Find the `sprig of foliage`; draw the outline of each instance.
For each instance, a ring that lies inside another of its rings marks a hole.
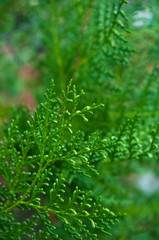
[[[80,117],[85,121],[88,121],[88,114],[92,114],[94,110],[102,106],[93,104],[80,110],[78,107],[81,96],[77,94],[75,86],[69,84],[65,92],[62,92],[62,99],[55,96],[53,80],[45,95],[45,102],[41,103],[33,115],[29,115],[24,111],[14,117],[12,120],[6,136],[1,143],[0,150],[0,170],[3,183],[0,191],[1,195],[1,218],[0,216],[1,228],[0,235],[2,239],[7,239],[9,235],[11,239],[22,239],[23,236],[32,236],[32,239],[36,239],[36,235],[40,239],[64,239],[50,216],[56,216],[58,224],[71,236],[75,239],[87,238],[92,239],[98,239],[98,232],[110,234],[111,225],[120,217],[103,206],[101,201],[88,191],[82,190],[76,184],[74,192],[69,184],[75,183],[73,179],[83,174],[86,178],[92,176],[92,182],[96,174],[96,182],[100,181],[98,177],[97,165],[115,163],[129,161],[133,159],[158,157],[158,136],[159,130],[158,126],[152,131],[152,135],[146,132],[144,136],[138,134],[139,122],[140,118],[137,114],[133,119],[128,119],[120,128],[116,136],[104,139],[99,132],[94,133],[87,138],[81,131],[77,131],[73,129],[73,119]],[[23,221],[20,218],[21,211],[34,213]],[[37,234],[31,234],[37,228]],[[22,120],[24,121],[24,126],[20,125]],[[18,213],[19,217],[17,219],[15,209]]]
[[[26,129],[21,129],[19,124],[21,120],[18,115],[12,120],[7,135],[1,143],[0,150],[0,157],[1,161],[0,168],[1,175],[4,182],[1,188],[1,228],[0,233],[1,239],[7,239],[9,235],[11,239],[22,239],[23,236],[29,236],[35,229],[37,219],[43,224],[39,231],[38,239],[64,239],[56,232],[54,223],[49,218],[49,214],[55,215],[60,223],[67,232],[75,239],[87,238],[92,239],[98,239],[98,235],[94,232],[95,228],[109,235],[110,226],[119,217],[105,208],[99,200],[97,201],[91,197],[91,192],[80,191],[78,187],[71,193],[65,177],[59,177],[62,172],[64,175],[64,169],[71,169],[70,172],[88,175],[92,173],[98,174],[91,159],[93,153],[100,153],[104,146],[102,140],[94,133],[87,141],[80,138],[80,132],[74,134],[71,123],[72,120],[77,117],[81,117],[88,122],[87,115],[92,114],[94,109],[101,107],[94,104],[79,110],[78,105],[80,97],[76,92],[75,86],[68,85],[66,92],[62,92],[64,98],[60,99],[55,96],[53,80],[45,95],[45,102],[40,105],[33,115],[30,115],[27,121]],[[33,211],[35,214],[20,224],[15,214],[16,208],[19,215],[21,211]],[[48,196],[48,203],[44,204],[44,197]],[[71,197],[66,198],[66,194]]]

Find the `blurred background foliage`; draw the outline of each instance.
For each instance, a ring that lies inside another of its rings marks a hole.
[[[1,121],[9,116],[12,111],[12,105],[19,105],[23,102],[29,106],[32,112],[42,99],[44,90],[48,87],[51,78],[55,79],[56,89],[59,94],[61,89],[65,89],[68,81],[72,78],[78,89],[83,89],[86,93],[81,103],[82,106],[94,102],[98,103],[103,102],[106,107],[101,111],[95,112],[89,123],[81,126],[80,122],[76,122],[77,128],[85,129],[86,134],[95,130],[102,131],[102,135],[109,137],[115,134],[120,124],[129,117],[133,117],[136,113],[140,113],[141,117],[139,127],[139,134],[142,139],[151,132],[152,125],[158,121],[159,111],[159,97],[158,93],[159,83],[159,2],[155,0],[129,0],[127,5],[122,6],[126,16],[122,20],[125,25],[118,30],[122,33],[122,39],[116,38],[115,33],[110,41],[104,42],[102,21],[105,20],[105,25],[110,31],[105,33],[106,37],[111,33],[112,15],[107,9],[113,8],[110,0],[107,6],[104,0],[99,1],[87,0],[83,1],[77,0],[72,1],[64,0],[55,1],[43,0],[2,0],[0,4],[0,115]],[[76,177],[76,183],[83,188],[90,189],[93,185],[98,185],[94,189],[93,196],[102,194],[106,205],[115,211],[127,212],[127,217],[122,220],[119,225],[114,227],[112,239],[148,240],[159,239],[159,232],[157,224],[159,220],[158,206],[159,172],[159,166],[153,158],[151,163],[138,159],[137,161],[107,164],[103,167],[98,166],[101,181],[97,184],[96,179],[90,181]],[[105,8],[104,13],[100,11],[102,4]]]
[[[51,78],[55,80],[57,90],[64,89],[68,81],[72,78],[79,88],[87,92],[84,102],[103,102],[110,111],[105,110],[102,121],[98,121],[100,125],[104,124],[109,125],[108,122],[112,122],[117,123],[115,115],[119,117],[118,122],[122,120],[125,114],[133,116],[138,106],[140,109],[142,94],[140,89],[145,87],[146,92],[148,74],[150,74],[155,67],[155,74],[158,75],[158,35],[158,5],[157,1],[129,1],[129,4],[124,6],[126,12],[126,16],[129,20],[125,25],[132,33],[123,32],[125,39],[129,42],[124,49],[122,44],[118,40],[116,49],[102,42],[103,27],[102,24],[103,18],[109,16],[108,6],[105,7],[105,13],[100,12],[101,5],[106,1],[101,1],[92,7],[93,1],[88,0],[84,1],[50,1],[36,0],[24,1],[5,0],[0,3],[1,20],[0,18],[0,48],[1,62],[0,67],[1,71],[0,88],[1,92],[0,99],[0,105],[20,104],[23,100],[34,109],[36,105],[41,99],[42,93],[48,86]],[[105,57],[101,50],[104,44],[111,50]],[[156,76],[154,81],[150,80],[153,91],[156,86]],[[106,116],[108,121],[104,123]],[[109,18],[107,22],[109,29]]]

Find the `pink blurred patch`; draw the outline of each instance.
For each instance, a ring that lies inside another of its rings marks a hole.
[[[9,45],[5,45],[1,47],[0,48],[0,53],[9,54],[15,54],[16,53],[14,48]]]
[[[38,78],[39,74],[39,73],[31,64],[27,64],[23,66],[20,68],[20,70],[19,74],[21,79],[25,82],[29,80],[34,80]]]
[[[29,107],[31,113],[32,112],[35,110],[35,109],[37,105],[37,103],[34,97],[31,92],[27,91],[26,91],[24,92],[23,92],[18,96],[16,100],[16,104],[19,105],[23,103]]]

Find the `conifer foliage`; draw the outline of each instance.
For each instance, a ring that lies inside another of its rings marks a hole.
[[[62,227],[67,232],[75,239],[81,239],[85,238],[94,239],[98,239],[95,228],[109,235],[111,225],[118,219],[118,216],[105,207],[102,203],[100,199],[96,200],[92,198],[91,193],[80,190],[77,185],[74,190],[70,192],[68,182],[69,178],[65,172],[69,169],[69,174],[78,173],[90,176],[92,171],[95,175],[99,175],[93,164],[92,153],[100,154],[104,147],[104,141],[100,139],[96,139],[96,134],[89,137],[89,140],[80,140],[80,132],[74,133],[71,123],[74,118],[81,117],[84,121],[88,121],[86,115],[90,113],[99,106],[94,104],[79,110],[78,103],[81,95],[77,95],[75,86],[68,85],[66,93],[63,90],[63,101],[55,96],[53,81],[45,96],[46,101],[40,105],[33,115],[27,117],[28,119],[23,119],[17,114],[15,119],[13,119],[9,128],[6,138],[1,142],[0,157],[1,161],[0,166],[1,173],[4,183],[1,189],[1,211],[0,220],[1,226],[0,235],[1,239],[22,239],[26,236],[32,239],[36,239],[35,229],[38,221],[43,225],[37,232],[38,239],[63,239],[62,234],[60,237],[56,231],[56,227],[50,218],[50,214],[55,215]],[[21,214],[20,211],[27,211],[34,214],[26,218],[22,223],[16,214]],[[25,120],[26,129],[21,130],[20,125]],[[45,203],[44,198],[49,200]]]
[[[3,181],[0,192],[1,200],[0,211],[0,233],[1,239],[24,239],[26,236],[32,239],[63,239],[63,231],[67,233],[75,239],[99,239],[97,233],[101,231],[106,234],[110,234],[111,225],[118,221],[121,215],[120,213],[114,213],[103,204],[100,198],[91,195],[91,191],[87,191],[80,189],[77,185],[72,191],[71,182],[72,175],[80,177],[83,175],[88,178],[94,177],[98,183],[99,173],[95,167],[97,163],[110,164],[110,162],[127,161],[145,157],[150,158],[155,157],[158,152],[158,123],[151,136],[149,136],[143,141],[137,134],[137,126],[138,116],[124,123],[120,128],[116,136],[106,139],[96,132],[86,138],[81,131],[74,130],[72,123],[74,118],[81,117],[84,121],[88,121],[87,114],[92,114],[94,110],[102,106],[93,104],[82,109],[78,108],[80,97],[76,92],[76,88],[69,83],[66,92],[62,92],[62,99],[55,96],[54,85],[53,80],[45,95],[45,102],[41,103],[33,115],[29,115],[26,109],[23,110],[23,114],[16,112],[16,117],[12,119],[6,135],[0,146],[0,171]],[[21,217],[22,213],[28,212],[29,216],[22,221]],[[63,230],[60,234],[56,229],[57,222]]]
[[[34,49],[33,59],[43,83],[47,88],[43,101],[32,114],[25,106],[10,108],[0,107],[0,116],[6,117],[6,121],[1,125],[0,138],[0,240],[23,240],[27,239],[38,240],[68,240],[77,239],[82,240],[128,239],[133,240],[158,239],[159,235],[157,223],[159,219],[158,209],[158,192],[154,190],[159,183],[158,179],[159,135],[158,107],[159,101],[158,92],[159,86],[158,67],[145,66],[134,57],[140,71],[131,66],[130,56],[135,52],[130,42],[128,17],[126,13],[129,11],[128,2],[135,5],[136,1],[116,0],[57,0],[39,0],[19,1],[19,6],[15,1],[7,0],[0,4],[0,11],[4,12],[2,20],[7,18],[6,10],[12,1],[15,16],[23,19],[22,24],[16,20],[14,30],[9,32],[10,36],[15,33],[15,42],[20,44],[27,35],[18,35],[19,29],[28,29],[28,36],[35,35],[30,47]],[[142,187],[140,173],[149,172],[154,184],[151,190]],[[149,74],[144,77],[143,68],[148,69]],[[54,79],[48,88],[48,83],[51,75]],[[6,21],[0,21],[0,25],[5,27]],[[14,56],[20,56],[13,51]],[[7,25],[8,29],[12,27]]]

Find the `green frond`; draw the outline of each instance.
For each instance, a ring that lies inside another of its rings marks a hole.
[[[56,227],[53,222],[49,219],[49,214],[54,214],[67,233],[75,239],[87,238],[92,239],[99,239],[94,229],[109,234],[110,227],[118,216],[104,207],[101,202],[91,197],[91,192],[85,192],[77,188],[71,193],[67,184],[68,179],[63,178],[61,174],[68,178],[68,174],[81,174],[85,176],[91,176],[93,173],[98,174],[94,164],[98,157],[101,162],[100,152],[102,152],[104,147],[104,142],[97,133],[94,133],[86,139],[81,131],[75,132],[72,125],[72,120],[78,117],[82,117],[85,122],[87,114],[93,114],[93,111],[102,106],[93,104],[82,109],[78,108],[80,96],[76,91],[76,87],[70,83],[63,94],[62,100],[56,97],[54,90],[54,84],[52,80],[50,87],[46,92],[45,96],[45,100],[26,121],[26,129],[22,128],[19,123],[18,115],[12,120],[6,136],[0,147],[1,163],[0,171],[4,180],[4,184],[1,191],[5,196],[1,198],[1,216],[2,226],[6,221],[10,221],[10,229],[3,227],[0,233],[1,239],[6,239],[10,231],[10,240],[15,238],[20,239],[24,236],[30,236],[29,232],[33,232],[36,225],[35,220],[39,219],[42,225],[42,229],[39,229],[38,239],[48,239],[51,237],[54,239],[64,239],[55,231]],[[26,219],[22,224],[18,222],[14,213],[15,209],[18,209],[18,214],[22,211],[33,211],[35,216],[30,219]],[[44,204],[44,197],[48,196],[48,202]],[[68,172],[66,175],[66,169],[70,169]]]

